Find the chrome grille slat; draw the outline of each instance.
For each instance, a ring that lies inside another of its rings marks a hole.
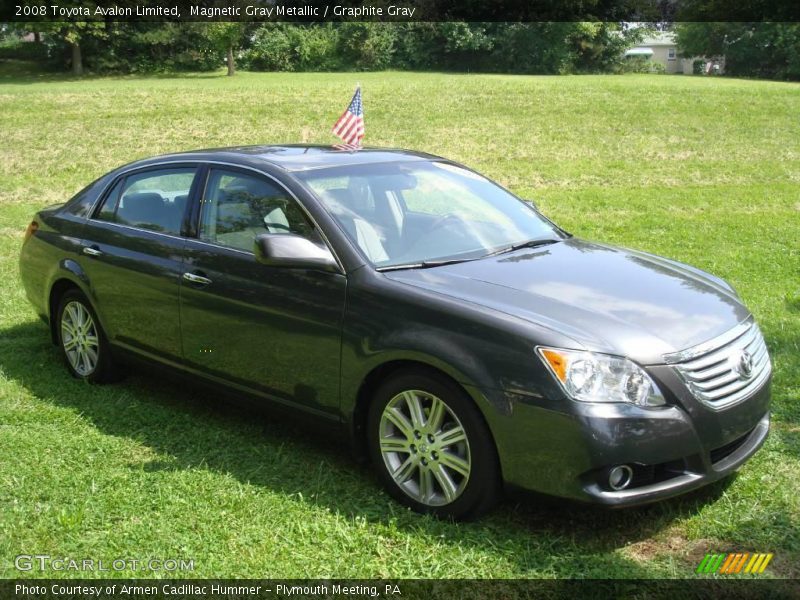
[[[759,347],[759,340],[757,336],[754,336],[752,340],[747,344],[747,348],[749,351],[753,351],[753,349]]]
[[[704,381],[697,381],[693,382],[694,388],[704,391],[713,390],[729,383],[740,380],[739,375],[728,367],[726,371],[720,376],[710,380]]]
[[[690,363],[683,364],[684,368],[690,371],[695,372],[717,365],[727,360],[727,356],[720,356],[716,354],[712,354],[704,358],[695,360]]]
[[[749,320],[718,338],[689,349],[665,356],[666,363],[671,364],[687,385],[692,394],[703,403],[715,409],[720,409],[744,400],[757,390],[764,383],[771,373],[771,366],[766,344],[757,326]],[[749,378],[740,373],[739,362],[745,350],[751,355],[752,368]]]
[[[707,401],[715,407],[719,407],[716,401],[721,400],[725,400],[723,405],[727,406],[748,396],[750,392],[757,388],[766,378],[763,371],[758,377],[744,382],[737,382],[726,387],[706,393],[697,393],[695,394],[698,399]],[[734,401],[729,401],[730,397],[738,398]]]
[[[717,400],[740,390],[744,388],[749,383],[738,379],[729,385],[702,393],[703,397],[708,400]]]
[[[762,360],[767,353],[767,349],[765,344],[764,344],[753,353],[754,362],[757,362]]]
[[[699,382],[708,380],[729,372],[730,368],[726,360],[714,366],[695,372],[693,380]]]

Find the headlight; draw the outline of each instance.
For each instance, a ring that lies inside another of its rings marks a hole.
[[[538,347],[537,350],[544,362],[569,396],[575,400],[587,402],[625,402],[643,406],[663,406],[666,402],[657,385],[643,369],[626,358],[589,352],[543,347]]]

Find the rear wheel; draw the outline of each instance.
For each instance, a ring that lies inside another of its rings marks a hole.
[[[94,383],[101,383],[116,380],[118,371],[113,359],[106,337],[89,302],[82,293],[76,290],[70,290],[60,300],[57,316],[57,328],[59,345],[69,370],[74,377]]]
[[[392,496],[417,511],[455,519],[473,518],[486,511],[496,502],[499,490],[499,472],[494,442],[479,412],[470,398],[453,382],[437,374],[408,372],[392,378],[379,389],[370,408],[368,419],[368,429],[371,458],[380,478]]]

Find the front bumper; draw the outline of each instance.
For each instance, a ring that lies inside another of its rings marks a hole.
[[[511,486],[592,503],[618,507],[638,505],[673,497],[717,481],[737,469],[763,445],[769,430],[770,380],[743,402],[720,411],[713,410],[695,400],[670,368],[651,368],[651,373],[662,388],[669,391],[673,404],[666,408],[644,408],[623,404],[595,404],[575,402],[564,398],[554,400],[508,397],[509,414],[489,420],[498,448],[504,480]],[[617,465],[631,465],[634,469],[634,480],[628,488],[615,491],[608,486],[608,469]]]
[[[660,481],[649,484],[616,491],[606,489],[594,479],[590,479],[584,486],[585,493],[596,503],[612,506],[628,506],[644,504],[676,496],[704,486],[723,478],[738,468],[752,456],[763,444],[769,432],[770,413],[766,413],[753,430],[729,444],[731,451],[718,458],[715,462],[711,460],[711,453],[708,462],[696,456],[690,457],[683,462],[683,467],[667,473],[668,477]]]

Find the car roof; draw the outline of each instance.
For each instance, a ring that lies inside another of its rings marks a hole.
[[[313,169],[362,164],[416,161],[444,160],[431,154],[401,149],[369,147],[353,150],[335,146],[313,145],[297,145],[263,145],[243,146],[198,150],[171,154],[145,159],[136,163],[142,166],[167,160],[188,160],[234,162],[251,165],[259,163],[267,163],[288,171],[303,171]]]

